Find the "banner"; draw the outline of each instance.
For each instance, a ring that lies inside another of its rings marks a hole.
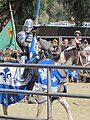
[[[32,39],[32,42],[31,40],[27,47],[27,52],[26,50],[27,54],[29,54],[29,62],[33,62],[36,58],[39,59],[38,52],[38,42],[36,37],[35,35]]]
[[[11,21],[11,18],[3,30],[1,31],[0,36],[0,50],[7,49],[5,48],[10,47],[16,50],[18,49],[18,46],[16,40],[15,33],[16,35],[15,31],[15,27],[13,19]]]

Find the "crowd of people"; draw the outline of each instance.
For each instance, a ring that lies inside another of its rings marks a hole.
[[[83,53],[84,51],[86,55],[87,53],[88,58],[88,62],[90,62],[90,47],[88,42],[87,39],[82,39],[82,33],[78,30],[77,29],[74,33],[74,37],[72,38],[63,38],[63,39],[60,44],[59,41],[60,40],[53,38],[55,39],[51,39],[51,41],[49,41],[50,46],[46,49],[45,48],[45,47],[43,49],[40,39],[42,38],[37,38],[36,33],[36,31],[34,29],[34,23],[32,19],[26,19],[24,23],[22,31],[21,30],[18,34],[17,32],[17,38],[16,38],[19,48],[19,50],[14,50],[11,48],[10,47],[5,50],[1,50],[0,53],[0,61],[3,62],[8,61],[12,62],[10,61],[18,62],[18,61],[22,63],[39,63],[37,62],[41,59],[45,59],[49,58],[52,59],[57,62],[60,58],[60,52],[61,52],[69,48],[69,47],[76,46],[78,44],[80,44],[82,47],[83,52],[82,50]],[[45,43],[44,46],[48,46],[48,43]],[[20,61],[18,60],[20,57]],[[60,45],[61,43],[61,47]]]
[[[42,59],[51,58],[55,60],[58,60],[60,57],[60,52],[64,51],[66,49],[71,45],[73,46],[77,44],[78,43],[82,44],[82,46],[86,46],[84,48],[82,47],[84,51],[88,56],[88,61],[90,61],[89,59],[90,59],[89,53],[90,49],[89,48],[89,44],[87,40],[86,39],[82,39],[82,33],[78,30],[77,29],[74,33],[74,38],[63,38],[63,39],[60,44],[58,40],[59,39],[51,39],[51,45],[49,49],[47,50],[43,49],[39,39],[38,40],[36,34],[35,36],[34,23],[32,19],[26,19],[24,23],[22,31],[21,30],[18,34],[17,32],[17,40],[16,38],[19,48],[20,49],[16,52],[18,53],[18,51],[20,56],[20,52],[23,57],[23,61],[24,60],[23,62],[28,61],[30,62],[37,63],[39,59]],[[1,61],[5,61],[6,60],[7,62],[7,59],[2,59],[5,58],[6,54],[5,55],[6,51],[5,50],[1,50],[0,52],[1,54],[1,58],[0,56]],[[13,57],[13,55],[9,55],[10,61],[11,59],[10,57]],[[4,54],[3,56],[5,57],[2,57],[2,52]],[[58,45],[61,44],[61,46]],[[16,59],[15,61],[17,61]]]
[[[62,46],[62,51],[69,47],[70,46],[76,46],[77,43],[81,44],[83,41],[81,35],[82,35],[80,31],[78,30],[77,29],[74,33],[74,37],[73,38],[69,38],[68,40],[68,38],[64,38],[62,42],[63,45],[64,43],[64,46]]]
[[[62,43],[61,50],[62,51],[63,51],[69,47],[70,46],[76,46],[78,42],[79,45],[80,43],[81,49],[81,51],[86,54],[87,54],[88,60],[89,63],[90,61],[90,46],[88,40],[84,38],[84,40],[81,35],[82,35],[80,31],[78,30],[77,29],[74,33],[75,38],[72,39],[68,38],[70,39],[66,38],[62,40],[64,41],[60,42]]]

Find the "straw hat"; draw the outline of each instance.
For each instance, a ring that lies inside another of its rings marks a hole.
[[[57,39],[53,39],[52,42],[54,42],[58,43],[58,40]]]

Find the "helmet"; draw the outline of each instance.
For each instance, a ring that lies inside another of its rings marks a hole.
[[[78,34],[77,33],[81,35],[81,31],[77,30],[74,32],[74,35]]]
[[[26,33],[30,33],[33,28],[34,23],[32,19],[26,19],[24,25],[24,30]]]

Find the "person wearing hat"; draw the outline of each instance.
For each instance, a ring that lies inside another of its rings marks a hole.
[[[81,31],[77,30],[74,32],[74,35],[78,35],[77,36],[81,35]]]
[[[54,39],[50,42],[53,44],[58,44],[58,40],[56,39]]]
[[[82,33],[81,35],[81,31],[77,30],[74,32],[75,38],[75,40],[77,43],[81,43],[82,38],[81,37]]]
[[[58,44],[58,40],[57,39],[53,39],[51,42],[52,45],[51,46],[50,50],[52,54],[52,59],[57,62],[59,60],[60,56],[60,52]]]
[[[51,42],[51,46],[50,51],[52,52],[56,52],[58,48],[57,43],[58,45],[58,40],[57,39],[53,39]]]

